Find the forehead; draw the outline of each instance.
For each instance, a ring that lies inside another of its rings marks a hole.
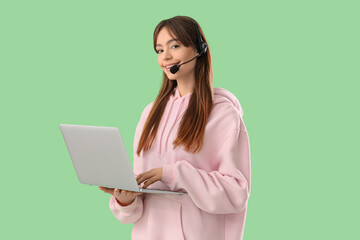
[[[167,41],[171,39],[176,39],[176,37],[167,27],[163,27],[159,32],[157,37],[156,44],[166,44]]]

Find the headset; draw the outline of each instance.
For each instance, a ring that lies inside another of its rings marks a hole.
[[[207,45],[205,41],[203,40],[199,30],[198,25],[195,21],[191,20],[195,25],[198,36],[198,42],[197,47],[196,45],[199,55],[200,56],[206,52],[207,50]]]
[[[190,60],[186,62],[179,65],[174,65],[170,68],[170,72],[173,74],[174,74],[179,70],[180,66],[189,62],[193,60],[198,57],[202,56],[203,54],[207,52],[207,44],[202,38],[199,30],[198,27],[197,23],[195,21],[191,20],[195,25],[198,37],[198,41],[196,45],[197,51],[198,53],[199,54]]]

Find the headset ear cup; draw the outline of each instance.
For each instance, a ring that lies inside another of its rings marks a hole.
[[[206,42],[204,42],[202,38],[196,22],[192,20],[192,21],[195,25],[198,36],[198,45],[197,43],[196,47],[198,51],[199,56],[203,55],[207,50],[207,46]]]
[[[201,48],[199,52],[199,56],[201,56],[206,53],[207,49],[207,44],[204,42],[201,43]]]
[[[204,41],[202,44],[203,54],[207,52],[207,45]]]

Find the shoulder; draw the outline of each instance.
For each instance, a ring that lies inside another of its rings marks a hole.
[[[148,105],[146,105],[141,114],[141,119],[147,118],[152,108],[154,102],[149,103]]]
[[[149,115],[152,107],[153,106],[153,102],[152,102],[145,106],[145,107],[142,111],[139,121],[137,125],[137,132],[139,129],[139,131],[143,129],[145,123],[147,118],[148,118]]]
[[[232,106],[235,110],[236,112],[237,110],[242,117],[243,111],[241,105],[239,101],[235,95],[231,92],[230,91],[223,88],[213,88],[214,98],[214,105],[217,104],[223,104]]]
[[[214,94],[213,107],[212,111],[210,115],[210,119],[224,126],[225,127],[235,129],[239,129],[242,116],[242,109],[240,104],[236,96],[229,91],[225,89],[221,88],[214,88],[213,90]]]

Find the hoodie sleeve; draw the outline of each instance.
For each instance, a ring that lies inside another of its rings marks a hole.
[[[119,205],[114,196],[111,196],[110,201],[110,209],[115,217],[123,224],[130,224],[134,223],[142,216],[143,212],[143,202],[144,194],[135,197],[134,202],[127,206],[123,206]],[[134,173],[136,177],[141,172],[141,168],[142,168],[141,164],[142,152],[139,157],[136,153],[138,145],[139,140],[147,117],[151,109],[152,103],[150,103],[142,112],[140,120],[137,125],[134,138],[133,150],[134,162]]]
[[[143,207],[143,195],[141,195],[136,197],[133,203],[129,205],[124,207],[118,204],[114,196],[111,196],[110,201],[110,208],[113,214],[121,223],[126,224],[132,224],[136,222],[142,215]]]
[[[245,209],[250,193],[250,149],[247,132],[237,128],[228,133],[215,155],[220,163],[216,171],[208,172],[202,169],[198,169],[184,159],[171,164],[163,166],[163,173],[162,182],[169,186],[171,190],[176,191],[183,189],[187,192],[197,207],[209,213],[219,214],[238,213]],[[199,161],[207,161],[207,159],[199,159]]]

